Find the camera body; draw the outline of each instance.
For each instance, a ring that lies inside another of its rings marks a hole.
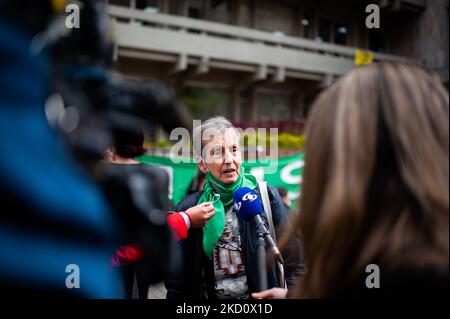
[[[61,96],[65,105],[75,107],[79,115],[79,122],[75,129],[67,134],[75,155],[93,176],[113,210],[123,230],[121,238],[123,244],[137,244],[141,246],[145,255],[146,275],[144,281],[148,284],[160,282],[164,278],[171,256],[171,234],[166,222],[167,212],[171,206],[168,196],[168,177],[166,172],[158,168],[147,165],[132,165],[108,164],[103,162],[106,149],[115,143],[114,138],[116,132],[125,131],[136,135],[159,126],[169,133],[175,127],[186,126],[188,122],[176,105],[174,96],[170,90],[156,82],[147,83],[127,82],[117,79],[110,79],[107,72],[112,60],[112,44],[108,41],[105,5],[94,1],[84,1],[81,10],[81,27],[59,41],[50,48],[55,64],[55,73],[54,88]]]
[[[10,267],[0,268],[0,287],[7,278],[8,287],[16,287],[18,294],[41,294],[44,290],[41,283],[45,283],[46,294],[93,297],[117,297],[114,293],[115,284],[106,269],[115,245],[136,243],[144,248],[148,284],[161,281],[164,277],[171,253],[171,234],[166,222],[166,211],[171,207],[167,197],[168,177],[163,170],[145,165],[110,165],[102,163],[106,148],[113,144],[115,130],[127,130],[141,133],[142,129],[162,125],[166,130],[183,125],[170,91],[158,84],[133,84],[108,78],[108,70],[111,60],[112,46],[107,37],[105,1],[79,1],[81,9],[81,27],[53,43],[49,43],[38,52],[24,52],[21,47],[7,47],[9,57],[20,51],[14,62],[23,60],[36,67],[35,72],[17,67],[18,72],[5,75],[15,79],[16,101],[10,100],[7,92],[0,93],[0,110],[6,113],[16,104],[24,103],[28,107],[8,113],[9,123],[14,129],[21,128],[20,133],[3,136],[10,141],[1,149],[8,152],[3,158],[12,160],[0,162],[0,173],[5,175],[0,187],[12,202],[0,221],[3,235],[10,234],[10,240],[16,241]],[[51,1],[0,1],[1,17],[8,21],[0,27],[14,35],[25,33],[18,41],[31,48],[33,40],[55,26],[51,22],[56,15]],[[44,102],[41,96],[48,96],[48,86],[63,99],[61,113],[70,110],[76,113],[76,122],[72,129],[59,134],[49,128],[43,115]],[[84,263],[80,264],[84,282],[91,282],[78,290],[67,290],[64,285],[64,270],[67,265],[83,258]],[[33,80],[48,81],[47,52],[50,56],[52,81],[33,88],[40,94],[29,95],[20,79]],[[29,155],[31,145],[35,158],[20,167],[16,159]],[[26,272],[24,262],[36,254],[32,270]],[[44,250],[38,238],[44,238],[49,250]],[[9,251],[10,245],[0,245],[1,253]],[[61,144],[61,134],[69,143]],[[29,280],[23,284],[24,273]],[[72,154],[79,160],[75,164]]]

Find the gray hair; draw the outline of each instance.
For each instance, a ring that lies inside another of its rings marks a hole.
[[[202,156],[202,150],[204,145],[203,142],[204,133],[207,132],[206,136],[210,136],[213,134],[220,134],[224,133],[227,129],[233,129],[239,137],[240,136],[240,132],[237,128],[233,126],[231,122],[224,117],[220,116],[216,116],[209,119],[203,122],[198,126],[194,128],[193,133],[193,143],[194,151],[196,155]]]

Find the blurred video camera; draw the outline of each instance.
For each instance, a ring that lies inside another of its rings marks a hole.
[[[98,183],[115,213],[123,229],[123,242],[140,244],[148,258],[153,260],[147,280],[149,284],[158,282],[162,280],[169,264],[171,235],[166,223],[166,211],[171,208],[168,198],[168,176],[163,170],[147,165],[108,165],[102,163],[106,149],[114,143],[115,132],[119,130],[139,134],[144,130],[152,130],[159,126],[168,132],[177,127],[187,127],[189,123],[176,104],[172,92],[159,83],[132,83],[110,78],[108,70],[112,63],[114,45],[110,40],[106,5],[106,1],[92,0],[73,1],[80,9],[80,27],[69,30],[64,26],[64,5],[66,1],[37,1],[22,0],[5,2],[0,0],[0,9],[8,9],[8,14],[15,20],[20,21],[23,28],[35,34],[32,49],[37,50],[45,49],[50,52],[53,64],[53,98],[48,99],[45,109],[47,118],[52,125],[66,135],[76,157],[91,174]]]
[[[114,45],[108,40],[108,22],[105,1],[80,1],[80,27],[51,45],[51,51],[56,64],[56,73],[55,90],[60,93],[66,106],[75,107],[79,113],[77,126],[69,123],[70,130],[69,137],[78,159],[86,165],[100,185],[107,199],[117,214],[124,231],[124,243],[138,243],[143,248],[152,269],[148,269],[148,284],[155,283],[162,280],[169,264],[171,235],[166,223],[167,210],[171,208],[168,198],[168,176],[163,170],[147,165],[119,165],[99,163],[103,159],[105,150],[108,146],[114,144],[115,131],[126,131],[130,133],[141,134],[143,130],[154,130],[157,125],[169,133],[176,127],[187,127],[189,122],[177,106],[172,92],[158,82],[146,83],[128,82],[110,79],[106,73],[112,62]]]
[[[82,156],[85,160],[88,156],[95,156],[96,152],[101,158],[105,149],[104,144],[108,142],[106,137],[98,131],[106,131],[109,133],[117,129],[140,132],[144,129],[153,130],[155,126],[159,126],[169,133],[176,127],[185,127],[189,125],[186,114],[177,106],[172,92],[158,82],[144,83],[111,79],[107,72],[112,62],[114,44],[111,41],[105,1],[86,0],[80,1],[80,28],[75,28],[66,36],[62,37],[50,47],[56,70],[55,90],[61,93],[65,105],[77,107],[79,114],[79,124],[75,130],[72,125],[70,131],[74,137],[77,151],[87,152]],[[93,134],[91,130],[97,131],[98,139],[93,143],[92,137],[86,138],[83,131],[87,127],[89,132],[88,136]]]

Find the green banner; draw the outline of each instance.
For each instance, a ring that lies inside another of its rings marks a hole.
[[[247,171],[254,175],[260,181],[267,181],[268,184],[277,187],[281,187],[285,188],[291,201],[290,207],[295,209],[300,192],[304,161],[304,156],[302,152],[288,157],[279,158],[274,164],[273,160],[270,164],[270,168],[268,164],[259,162],[253,163],[244,162],[243,165]],[[170,158],[145,155],[136,159],[142,163],[154,165],[163,169],[169,174],[169,196],[175,204],[181,201],[185,196],[190,184],[198,172],[197,164],[192,160],[185,160],[180,163],[174,163]],[[272,170],[275,164],[276,171]]]

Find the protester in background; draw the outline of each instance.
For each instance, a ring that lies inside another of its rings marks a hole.
[[[207,177],[202,191],[189,195],[177,206],[176,210],[181,211],[208,201],[212,201],[216,214],[202,229],[191,230],[187,239],[180,242],[182,252],[181,265],[182,272],[169,277],[166,286],[168,290],[167,298],[193,298],[226,299],[249,298],[249,293],[256,291],[258,287],[256,251],[255,247],[257,242],[255,224],[240,219],[233,209],[233,192],[241,187],[248,187],[255,190],[260,197],[259,187],[254,176],[244,173],[239,145],[239,134],[229,121],[221,117],[216,117],[206,121],[194,131],[194,148],[198,140],[198,145],[195,149],[199,168]],[[280,234],[287,228],[288,215],[276,189],[269,186],[268,191],[273,217],[273,222]],[[288,285],[294,282],[296,276],[301,270],[298,251],[292,249],[291,254],[284,256],[286,263],[286,274]],[[267,270],[269,287],[281,287],[274,265],[270,265]]]
[[[114,135],[114,145],[106,150],[105,155],[105,160],[110,163],[119,164],[127,164],[132,165],[141,164],[136,158],[145,154],[147,150],[144,146],[144,134],[142,133],[138,134],[124,131],[117,131]],[[195,206],[185,212],[174,213],[174,212],[169,215],[167,221],[173,232],[176,239],[179,240],[185,238],[189,229],[203,227],[206,222],[214,215],[214,210],[211,203],[207,202],[201,205]],[[202,187],[202,175],[204,179],[204,174],[200,172],[197,176],[198,187]]]
[[[203,190],[203,186],[205,182],[205,174],[201,171],[199,170],[195,177],[193,179],[190,185],[189,186],[187,193],[187,195],[189,195]]]
[[[148,286],[142,278],[146,278],[145,269],[145,256],[144,249],[139,244],[133,243],[126,243],[118,248],[112,258],[111,264],[115,267],[120,267],[124,281],[125,295],[128,299],[137,297],[145,299]],[[116,130],[113,135],[114,145],[109,148],[105,151],[105,161],[110,164],[127,165],[138,165],[142,164],[136,158],[145,154],[147,150],[144,146],[144,133],[129,132],[124,130]],[[214,215],[214,208],[211,203],[206,202],[199,205],[195,206],[183,212],[169,214],[167,218],[167,222],[173,233],[176,240],[186,239],[189,228],[194,228],[203,227],[208,220]]]
[[[295,229],[303,235],[308,273],[302,282],[287,295],[292,298],[352,297],[424,297],[448,295],[449,270],[449,94],[436,76],[417,66],[389,64],[376,64],[350,72],[322,94],[315,103],[308,123],[301,205],[302,212],[296,220]],[[367,265],[378,266],[380,289],[368,289],[377,279],[368,279]],[[287,291],[271,290],[253,296],[257,298],[283,298]],[[288,239],[294,238],[292,232]]]
[[[148,151],[144,146],[144,136],[143,132],[140,133],[130,132],[123,130],[117,130],[113,132],[114,145],[107,149],[105,153],[105,157],[106,161],[110,163],[121,164],[128,164],[132,165],[141,164],[135,158],[143,155]]]

